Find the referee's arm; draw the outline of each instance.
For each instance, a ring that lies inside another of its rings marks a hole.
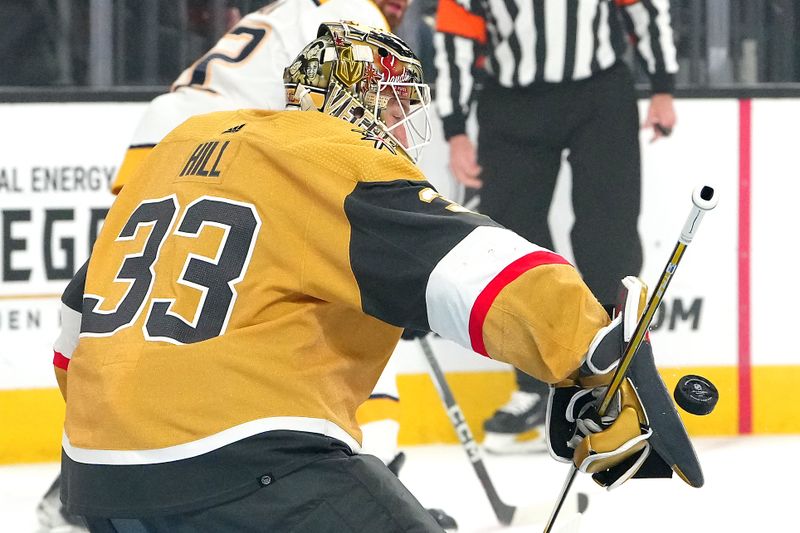
[[[670,134],[676,123],[672,94],[674,89],[675,77],[678,67],[671,23],[669,0],[616,0],[617,4],[622,7],[622,12],[629,34],[633,37],[637,56],[650,79],[653,94],[643,128],[653,128],[653,136],[651,142]]]
[[[464,0],[469,9],[455,0],[439,0],[437,12],[437,30],[434,36],[435,64],[437,71],[435,89],[437,110],[442,120],[445,138],[450,144],[450,168],[454,175],[464,186],[478,189],[483,184],[478,177],[481,170],[477,163],[477,153],[473,144],[466,134],[466,121],[473,98],[474,80],[473,71],[476,59],[478,47],[486,43],[486,23],[477,0]]]

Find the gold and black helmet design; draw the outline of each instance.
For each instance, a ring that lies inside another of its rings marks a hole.
[[[284,71],[284,80],[288,109],[315,110],[352,122],[369,138],[374,138],[390,150],[408,155],[414,162],[418,161],[423,147],[430,142],[431,133],[429,112],[430,90],[423,80],[423,73],[420,61],[403,41],[389,32],[348,22],[331,22],[320,25],[317,39],[308,44]]]

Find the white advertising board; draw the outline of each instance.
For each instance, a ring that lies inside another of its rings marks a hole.
[[[737,307],[738,183],[739,177],[738,154],[738,102],[734,100],[685,100],[676,102],[678,123],[671,138],[650,144],[650,131],[642,133],[643,201],[639,227],[645,252],[642,278],[653,287],[673,249],[692,205],[690,197],[693,189],[706,184],[714,187],[719,196],[719,205],[704,217],[696,237],[689,246],[671,283],[660,315],[663,319],[653,335],[658,364],[665,366],[700,366],[735,365],[737,360]],[[643,117],[646,110],[645,102],[641,108]]]
[[[142,109],[142,104],[119,103],[90,104],[0,104],[0,214],[0,389],[48,387],[55,386],[52,368],[52,343],[58,331],[60,294],[73,273],[87,259],[90,246],[113,199],[109,191],[109,184],[121,159]]]
[[[751,198],[752,239],[751,247],[752,298],[751,300],[753,364],[788,365],[800,365],[800,346],[794,339],[793,332],[797,324],[797,313],[793,308],[800,300],[800,286],[796,277],[800,260],[800,148],[795,127],[800,121],[800,100],[781,100],[755,100],[752,105],[752,189]]]

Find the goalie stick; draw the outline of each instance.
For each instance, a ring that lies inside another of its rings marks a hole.
[[[499,522],[504,525],[522,525],[536,523],[541,523],[548,517],[549,505],[544,504],[522,507],[508,505],[501,500],[493,484],[483,461],[479,446],[475,441],[461,409],[457,403],[454,397],[443,372],[439,365],[428,338],[422,337],[419,341],[430,368],[433,381],[445,406],[447,414],[478,478],[488,498],[494,512]],[[572,502],[572,513],[581,515],[588,505],[588,495],[579,492]]]
[[[665,267],[637,325],[633,335],[626,347],[620,362],[599,406],[598,413],[601,417],[605,415],[612,400],[617,392],[638,349],[645,337],[657,309],[685,251],[695,234],[697,230],[705,212],[714,208],[719,200],[712,187],[702,186],[693,191],[692,196],[693,206],[681,232],[679,239]],[[577,474],[578,470],[573,463],[545,528],[543,533],[550,533]]]

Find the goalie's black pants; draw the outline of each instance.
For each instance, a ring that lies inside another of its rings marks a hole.
[[[627,66],[621,63],[588,79],[554,84],[536,84],[527,88],[504,89],[489,79],[480,94],[477,115],[479,127],[478,154],[484,184],[480,192],[480,211],[537,245],[553,249],[548,215],[564,149],[569,149],[568,160],[572,170],[572,202],[575,218],[570,236],[576,265],[590,289],[602,304],[612,304],[616,298],[620,280],[627,275],[639,275],[642,263],[642,250],[637,228],[640,205],[641,182],[638,108],[632,77]],[[518,383],[522,390],[537,391],[536,381],[518,371]]]
[[[150,518],[130,519],[86,518],[91,533],[154,533],[247,532],[306,533],[443,532],[437,523],[391,471],[378,459],[370,455],[354,455],[340,449],[326,452],[326,457],[306,465],[284,477],[263,481],[264,487],[242,498],[193,512]]]

